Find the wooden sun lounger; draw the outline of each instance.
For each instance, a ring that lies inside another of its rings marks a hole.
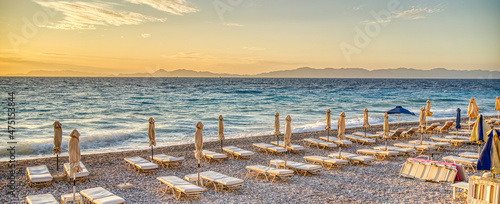
[[[299,175],[303,174],[305,176],[309,174],[309,175],[313,175],[317,173],[321,170],[322,166],[320,165],[306,164],[298,162],[288,161],[286,163],[286,168],[293,170],[293,171]],[[279,166],[284,166],[284,164],[283,164]]]
[[[153,155],[153,162],[154,160],[157,164],[158,163],[164,167],[179,167],[181,166],[183,161],[184,161],[184,157],[176,157],[163,154]],[[150,157],[151,159],[151,156]]]
[[[337,147],[337,144],[320,140],[319,139],[311,138],[307,138],[303,139],[304,142],[304,146],[310,147],[313,146],[317,146],[315,147],[320,148],[324,149]]]
[[[251,176],[255,176],[257,177],[261,175],[265,177],[267,181],[270,178],[272,178],[271,182],[273,182],[277,178],[282,180],[285,181],[290,177],[294,176],[294,171],[285,169],[280,169],[269,167],[268,167],[261,165],[254,165],[250,166],[245,166],[248,171],[248,175]]]
[[[473,159],[477,159],[475,160],[479,159],[479,154],[476,152],[462,152],[464,153],[460,153],[459,156],[461,157]]]
[[[363,132],[355,132],[351,134],[353,135],[362,137],[366,138],[375,139],[375,140],[383,137],[381,136],[383,135],[368,133],[366,133],[366,137],[365,137],[365,133]]]
[[[446,136],[445,137],[445,138],[450,139],[454,139],[465,140],[470,141],[470,137],[466,136],[449,135],[448,135]]]
[[[225,146],[227,147],[223,147],[223,151],[227,153],[233,157],[236,158],[245,159],[249,159],[253,154],[254,156],[254,152],[246,150],[233,146]]]
[[[259,149],[263,150],[268,153],[276,153],[274,154],[283,153],[287,151],[285,148],[284,148],[269,144],[263,143],[253,143],[254,150],[255,152],[255,147],[259,148]]]
[[[244,182],[244,180],[228,176],[217,172],[211,171],[200,172],[200,178],[205,181],[203,185],[205,186],[209,185],[213,185],[216,191],[220,189],[221,191],[225,189],[232,190],[234,190],[241,186]],[[185,175],[185,179],[189,181],[194,181],[197,179],[198,175],[197,173],[193,174]]]
[[[442,160],[448,162],[453,163],[462,164],[466,167],[469,167],[475,170],[476,169],[477,159],[466,158],[462,157],[452,156],[445,156],[447,157],[443,157]]]
[[[376,141],[372,139],[366,138],[365,138],[358,136],[347,134],[346,133],[346,138],[357,143],[358,144],[364,145],[366,144],[371,145],[375,143]]]
[[[203,150],[202,153],[203,154],[202,158],[203,158],[210,162],[213,161],[219,162],[219,163],[223,161],[228,159],[227,155],[207,150]]]
[[[450,146],[450,143],[444,142],[437,142],[427,141],[423,140],[421,144],[420,141],[421,140],[413,140],[408,142],[410,143],[408,144],[423,145],[428,145],[437,147],[437,150],[444,150],[444,148]]]
[[[467,200],[467,203],[482,203],[480,204],[488,203],[492,203],[496,204],[500,203],[500,179],[496,178],[486,177],[474,176],[469,177]]]
[[[400,153],[401,155],[406,156],[410,156],[417,152],[417,150],[413,148],[406,148],[390,146],[387,146],[387,148],[384,146],[377,146],[372,148],[376,150],[389,151],[396,151]]]
[[[347,147],[352,144],[352,142],[348,140],[339,140],[338,138],[334,137],[328,137],[330,138],[324,137],[320,137],[320,139],[328,142],[332,142],[338,145],[339,146],[343,147]]]
[[[453,124],[455,122],[451,121],[446,121],[444,125],[440,127],[437,128],[437,131],[441,132],[439,133],[444,133],[448,132],[450,128]]]
[[[90,174],[89,172],[82,162],[80,160],[80,166],[81,166],[83,171],[75,174],[75,179],[80,181],[83,180],[89,176]],[[65,175],[67,176],[68,180],[73,180],[73,175],[70,175],[70,165],[69,163],[65,163],[64,165]]]
[[[350,164],[356,164],[365,165],[372,162],[376,160],[376,158],[372,156],[365,156],[349,153],[345,152],[341,152],[340,157],[338,152],[336,152],[328,155],[328,157],[333,158],[338,158],[348,160]]]
[[[126,163],[127,163],[129,167],[132,167],[138,171],[142,171],[145,172],[154,170],[158,168],[158,165],[150,162],[145,159],[141,157],[129,157],[131,158],[126,158],[124,159]]]
[[[399,155],[399,152],[395,151],[386,151],[367,149],[358,149],[357,152],[357,154],[366,155],[371,155],[379,159],[383,159],[391,157],[394,157]]]
[[[454,146],[463,146],[461,145],[466,144],[470,143],[469,140],[453,139],[443,138],[435,136],[436,137],[430,137],[431,140],[441,142],[447,142]]]
[[[343,164],[344,165],[348,164],[350,162],[347,160],[330,158],[321,156],[305,156],[303,157],[306,162],[310,162],[314,164],[318,164],[327,169],[337,168],[341,168]]]
[[[165,176],[156,178],[162,183],[166,185],[165,192],[164,190],[165,194],[168,190],[172,190],[172,192],[176,197],[179,200],[181,197],[183,195],[187,197],[196,198],[202,193],[206,191],[207,191],[207,189],[202,187],[200,187],[175,176]]]
[[[420,180],[438,182],[454,182],[457,172],[456,168],[453,166],[445,165],[440,163],[434,162],[421,162],[415,161],[410,158],[403,164],[400,172],[400,176],[407,178],[411,178]]]
[[[27,167],[26,169],[27,179],[29,182],[30,186],[39,186],[46,185],[44,184],[50,185],[53,179],[53,178],[48,169],[46,165],[39,165],[41,166]]]
[[[399,128],[396,130],[394,130],[394,132],[389,134],[389,136],[388,137],[392,139],[397,139],[401,138],[402,134],[405,129],[406,128]],[[375,132],[378,134],[383,136],[383,132]]]
[[[421,153],[425,151],[436,150],[437,150],[437,147],[430,145],[419,145],[403,143],[396,143],[392,146],[404,148],[413,148],[420,152]]]
[[[401,135],[404,137],[408,138],[412,136],[418,131],[418,127],[410,127],[409,129],[402,132]]]
[[[423,131],[423,133],[433,133],[440,124],[441,123],[435,123],[431,124],[432,125],[426,127]]]
[[[124,199],[116,195],[101,187],[97,187],[93,188],[87,189],[80,191],[80,193],[84,199],[84,201],[87,200],[91,203],[100,204],[118,204],[125,203]]]
[[[37,195],[30,195],[26,197],[26,203],[29,204],[59,204],[59,203],[54,197],[52,194],[39,194]]]
[[[288,150],[292,152],[299,153],[305,149],[303,146],[291,144],[290,147],[287,147]],[[279,141],[277,144],[276,141],[274,141],[270,143],[273,145],[276,145],[280,147],[283,147],[284,149],[284,143],[283,141]]]

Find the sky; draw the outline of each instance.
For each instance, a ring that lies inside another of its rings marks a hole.
[[[500,0],[471,1],[467,0],[379,0],[180,0],[118,0],[112,1],[94,0],[84,1],[22,0],[2,0],[0,4],[0,76],[25,75],[37,71],[52,72],[71,71],[78,75],[108,75],[142,73],[151,73],[160,69],[169,71],[181,69],[237,74],[253,74],[304,67],[323,68],[364,68],[369,70],[404,67],[422,69],[444,68],[458,70],[500,70]]]

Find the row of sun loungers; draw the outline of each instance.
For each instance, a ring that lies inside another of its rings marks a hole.
[[[97,187],[95,188],[86,189],[79,192],[83,198],[84,203],[88,203],[84,201],[87,201],[90,203],[99,204],[118,204],[125,203],[124,199],[116,195],[101,187]],[[41,194],[37,195],[31,195],[26,197],[26,203],[31,204],[57,204],[59,203],[52,194]]]

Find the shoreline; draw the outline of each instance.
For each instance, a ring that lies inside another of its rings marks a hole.
[[[138,156],[148,159],[151,154],[151,149],[131,150],[116,152],[82,155],[82,161],[90,172],[89,180],[77,183],[77,191],[100,186],[123,198],[129,203],[169,203],[173,202],[206,203],[288,203],[309,202],[322,203],[341,202],[362,203],[366,202],[381,203],[421,202],[444,203],[462,203],[465,199],[452,200],[451,193],[452,189],[448,183],[433,183],[403,178],[398,175],[401,167],[408,157],[398,157],[387,160],[378,160],[369,165],[358,166],[354,165],[347,165],[339,169],[328,170],[323,168],[318,175],[310,176],[303,176],[295,175],[287,181],[269,182],[262,178],[248,177],[245,166],[258,164],[268,166],[270,159],[283,159],[285,155],[270,155],[253,149],[252,144],[259,142],[268,143],[277,139],[272,135],[263,135],[244,138],[226,139],[223,146],[236,146],[256,153],[248,160],[238,160],[230,158],[222,163],[212,163],[202,162],[201,171],[214,171],[245,180],[243,185],[239,190],[219,192],[210,187],[198,199],[192,200],[182,199],[178,202],[172,194],[161,192],[165,187],[155,177],[171,175],[181,178],[197,171],[194,155],[194,144],[187,144],[155,148],[154,154],[167,154],[173,156],[183,156],[185,160],[180,168],[167,169],[161,167],[151,173],[139,173],[127,167],[124,162],[123,158]],[[58,181],[53,181],[51,185],[39,188],[29,187],[25,173],[26,166],[46,165],[53,175],[56,171],[56,157],[52,157],[20,160],[16,160],[16,192],[19,197],[3,196],[0,200],[4,203],[11,202],[18,203],[23,202],[26,196],[45,193],[49,193],[58,199],[63,194],[72,192],[72,183],[66,180]],[[303,156],[311,155],[326,156],[331,153],[338,152],[338,147],[328,151],[307,146],[303,154],[288,154],[289,161],[304,162]],[[477,151],[477,145],[467,145],[463,147],[450,147],[446,150],[434,156],[434,160],[440,160],[441,157],[467,151],[473,152]],[[302,139],[310,137],[316,138],[326,135],[325,131],[292,133],[292,144],[303,145]],[[379,145],[384,145],[385,141],[378,141],[374,146],[354,144],[346,148],[342,148],[342,152],[356,153],[356,149],[369,148]],[[203,143],[203,149],[220,152],[220,141],[212,141]],[[8,161],[0,162],[0,178],[7,178],[9,172]],[[114,186],[126,182],[134,184],[134,188],[121,190]],[[7,190],[7,179],[2,179],[0,186],[0,192],[5,195]],[[418,122],[402,122],[399,127],[411,127],[418,126]],[[346,135],[356,131],[365,131],[362,127],[346,128]],[[59,172],[62,172],[62,164],[68,162],[68,156],[59,158]],[[373,132],[382,130],[382,125],[373,125],[367,132]],[[481,175],[477,172],[466,171],[468,175]],[[337,131],[331,131],[330,136],[336,138]],[[451,119],[429,121],[430,123],[447,121]],[[388,140],[388,146],[400,141]],[[428,139],[430,135],[424,133],[424,138]],[[413,136],[415,140],[421,136]],[[395,128],[395,123],[390,125]],[[284,139],[281,134],[280,140]]]

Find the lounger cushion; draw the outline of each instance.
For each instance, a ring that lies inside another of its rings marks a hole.
[[[287,161],[286,164],[286,166],[290,168],[302,170],[307,171],[311,171],[318,170],[322,168],[320,165],[316,165],[300,163],[299,162]]]
[[[365,133],[363,132],[355,132],[351,134],[353,135],[367,138],[381,138],[382,136],[378,134],[366,133],[366,137],[365,137]]]
[[[239,155],[243,157],[250,156],[254,155],[254,152],[246,150],[233,146],[227,146],[223,148],[224,151],[229,152],[233,154]]]
[[[132,157],[130,158],[125,158],[125,162],[126,161],[130,163],[143,170],[147,170],[156,169],[158,168],[158,165],[150,162],[145,159],[141,157]]]
[[[212,181],[226,186],[231,186],[243,184],[244,180],[228,176],[217,172],[211,171],[201,172],[200,174],[204,179]]]
[[[291,144],[289,148],[290,148],[295,151],[299,151],[304,150],[304,147],[299,145]],[[271,144],[281,146],[279,147],[284,147],[284,142],[282,141],[277,142],[279,143],[273,142],[271,142]]]
[[[125,201],[124,199],[118,196],[101,187],[98,187],[94,188],[87,189],[80,191],[81,195],[85,197],[95,203],[106,204],[111,204],[124,203]]]
[[[478,153],[468,152],[462,152],[464,153],[460,153],[459,156],[462,157],[466,158],[477,159],[479,158],[479,154]]]
[[[163,154],[157,154],[159,155],[155,155],[154,154],[153,159],[159,162],[163,162],[161,163],[168,162],[176,162],[184,160],[184,157],[176,157]]]
[[[203,151],[203,155],[206,155],[204,156],[209,157],[215,159],[225,159],[228,157],[224,154],[222,154],[207,150],[203,150],[202,153]]]
[[[26,197],[26,200],[28,204],[59,204],[59,203],[54,197],[52,194],[40,194],[38,195],[31,195]]]
[[[289,175],[293,175],[293,171],[291,170],[284,169],[280,169],[269,167],[268,167],[261,165],[253,165],[251,166],[246,166],[247,169],[253,171],[262,173],[266,173],[271,175],[282,176]]]
[[[304,156],[303,158],[307,160],[312,161],[323,163],[327,163],[339,165],[343,165],[348,164],[348,162],[347,160],[339,159],[334,159],[326,157],[318,156]]]
[[[286,149],[284,148],[269,144],[263,143],[254,143],[253,146],[258,147],[264,149],[270,150],[278,153],[286,152]]]
[[[39,182],[47,182],[52,181],[53,178],[48,169],[46,165],[39,165],[41,166],[27,167],[27,172],[30,182],[36,183]]]
[[[90,173],[89,172],[82,162],[80,160],[80,165],[82,168],[83,169],[82,172],[79,172],[75,174],[75,177],[78,178],[89,176]],[[70,170],[70,165],[69,163],[65,163],[64,166],[65,171],[68,177],[73,178],[73,177],[74,176],[69,174]]]
[[[179,178],[175,176],[165,176],[161,177],[156,178],[161,182],[165,184],[182,192],[190,194],[198,192],[202,192],[207,190],[206,189],[193,184]]]
[[[462,157],[452,156],[447,156],[442,158],[444,161],[456,163],[470,164],[475,166],[477,162],[477,159],[466,158]]]
[[[322,146],[331,147],[329,148],[338,147],[336,146],[338,145],[333,143],[327,142],[313,138],[305,138],[304,141],[305,141]],[[323,137],[320,137],[320,139],[323,139]]]
[[[93,201],[96,204],[117,204],[124,203],[125,201],[124,199],[118,196],[114,195],[113,196],[105,197],[106,198],[97,199]]]

